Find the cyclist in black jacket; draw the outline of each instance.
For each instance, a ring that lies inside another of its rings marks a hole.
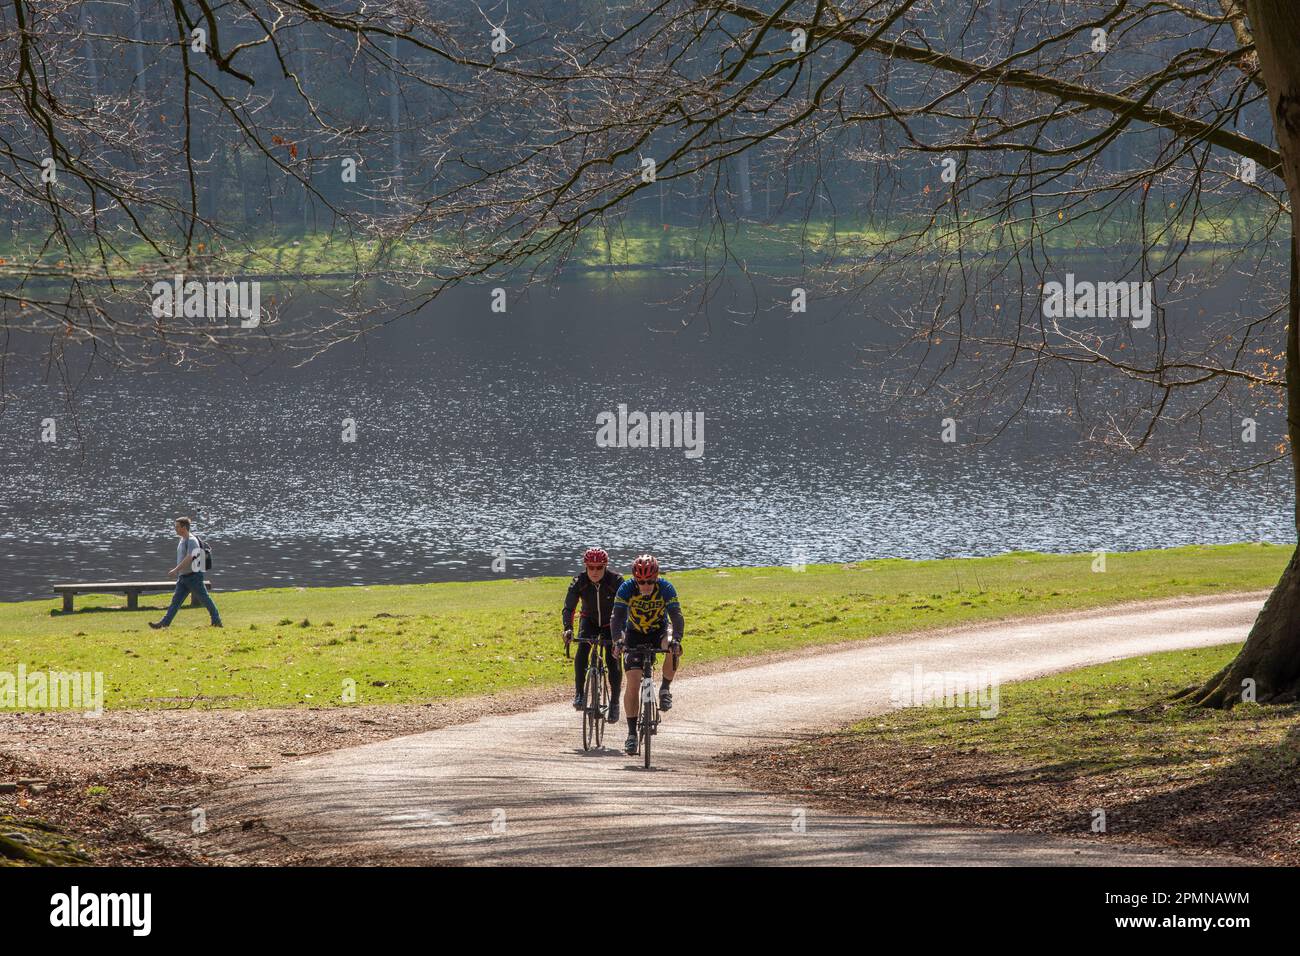
[[[618,656],[613,652],[610,631],[610,618],[616,593],[623,581],[622,576],[608,569],[608,555],[604,549],[595,547],[584,552],[585,572],[574,577],[568,589],[562,613],[566,650],[573,637],[573,619],[575,610],[581,602],[579,638],[601,641],[611,687],[611,695],[607,721],[619,720],[619,693],[622,681],[622,667]],[[582,710],[586,705],[585,681],[592,644],[580,643],[575,658],[575,678],[576,692],[573,704],[575,709]]]

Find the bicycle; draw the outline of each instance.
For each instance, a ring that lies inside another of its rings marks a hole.
[[[678,655],[680,650],[670,644],[670,649],[654,647],[637,647],[644,657],[640,690],[640,712],[637,731],[639,745],[641,749],[645,768],[649,769],[651,765],[652,738],[656,735],[660,719],[657,695],[653,685],[654,660],[657,655],[672,653]]]
[[[602,747],[610,690],[608,673],[603,656],[600,652],[600,645],[611,643],[606,639],[573,638],[575,642],[595,645],[590,653],[586,681],[586,705],[583,711],[583,750],[588,751],[593,746]],[[566,641],[566,658],[570,657],[568,644]]]

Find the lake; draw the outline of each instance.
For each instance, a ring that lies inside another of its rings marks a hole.
[[[662,304],[681,290],[666,276],[629,276],[617,281],[575,280],[510,301],[506,314],[489,311],[489,288],[460,288],[358,345],[343,347],[299,369],[280,362],[249,378],[233,368],[102,374],[82,384],[75,417],[30,354],[10,356],[7,405],[0,417],[0,599],[48,596],[52,581],[164,577],[174,558],[173,515],[191,513],[213,546],[218,588],[390,583],[575,573],[584,547],[601,542],[623,570],[637,552],[654,551],[666,568],[984,555],[1022,549],[1058,552],[1117,551],[1192,543],[1295,540],[1286,469],[1227,477],[1226,470],[1244,463],[1233,420],[1221,415],[1223,457],[1192,470],[1166,454],[1138,458],[1079,444],[1078,429],[1059,407],[1037,406],[990,446],[942,442],[940,419],[892,408],[862,350],[883,334],[860,306],[748,317],[716,307],[681,330],[682,313]],[[703,454],[693,458],[683,447],[600,447],[597,417],[634,411],[703,415]],[[1278,441],[1280,420],[1260,412],[1261,446]],[[55,418],[58,441],[41,442],[41,421]],[[295,301],[298,309],[328,308],[308,298]],[[342,440],[350,418],[356,441]]]

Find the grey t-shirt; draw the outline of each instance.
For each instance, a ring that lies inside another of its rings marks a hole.
[[[179,538],[177,549],[177,564],[180,568],[180,574],[192,573],[194,569],[192,562],[195,552],[201,552],[201,548],[192,533],[187,537]]]

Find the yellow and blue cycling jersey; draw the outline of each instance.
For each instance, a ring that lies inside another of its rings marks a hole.
[[[665,579],[659,577],[649,595],[643,595],[634,579],[630,578],[623,581],[615,595],[614,606],[615,612],[621,607],[626,608],[627,627],[642,634],[654,634],[664,630],[670,613],[680,607],[678,597],[674,587]]]

